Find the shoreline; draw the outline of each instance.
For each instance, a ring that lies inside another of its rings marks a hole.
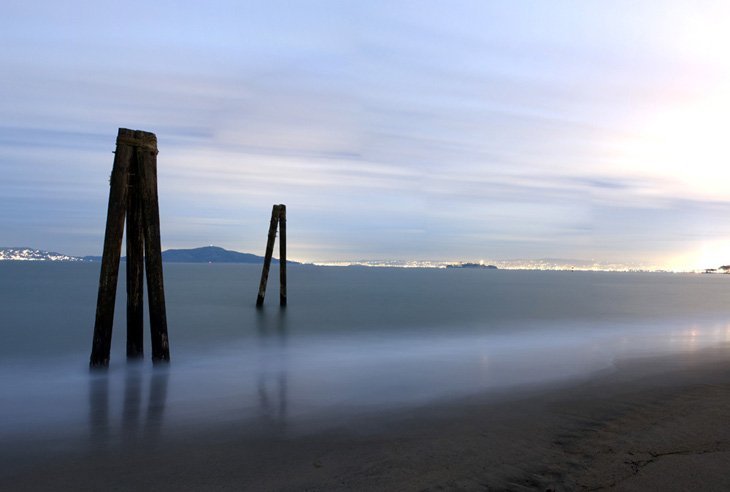
[[[604,371],[582,380],[520,389],[516,392],[495,392],[403,410],[357,417],[328,430],[293,434],[278,422],[261,423],[258,434],[233,419],[201,428],[193,426],[179,428],[169,435],[143,432],[115,445],[102,443],[83,452],[47,454],[54,459],[39,459],[18,469],[2,471],[7,490],[176,490],[331,491],[342,490],[487,491],[658,490],[730,490],[730,428],[730,344],[669,356],[645,357],[617,360],[613,371]],[[31,458],[34,446],[61,447],[61,443],[29,443],[24,451]],[[14,461],[19,464],[25,455],[21,452]]]

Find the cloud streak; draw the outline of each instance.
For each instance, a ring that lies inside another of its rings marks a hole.
[[[0,114],[5,124],[0,136],[2,230],[10,242],[86,255],[100,251],[116,128],[137,128],[157,133],[164,247],[212,244],[255,252],[273,203],[287,203],[293,258],[316,261],[376,258],[464,259],[553,256],[670,263],[681,257],[691,267],[698,242],[730,241],[714,224],[727,207],[721,125],[730,103],[727,87],[730,65],[721,22],[722,6],[701,1],[690,8],[679,2],[622,3],[604,6],[582,2],[510,2],[457,2],[447,9],[438,2],[396,2],[387,6],[330,2],[276,2],[263,5],[224,1],[212,6],[131,3],[124,11],[111,11],[99,2],[76,2],[61,9],[55,2],[13,3],[0,24],[3,45]],[[55,233],[43,236],[34,229],[39,220]]]

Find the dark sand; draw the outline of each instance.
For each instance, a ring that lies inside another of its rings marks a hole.
[[[573,491],[596,490],[637,491],[730,491],[730,347],[719,347],[672,357],[635,359],[616,362],[616,370],[554,387],[524,388],[516,393],[480,395],[454,402],[439,402],[421,408],[355,418],[334,429],[309,433],[293,432],[273,422],[252,428],[234,421],[180,429],[159,439],[148,435],[113,444],[103,442],[86,450],[63,451],[63,443],[28,443],[1,451],[0,480],[2,490],[106,491],[125,490],[190,491],[502,491]]]

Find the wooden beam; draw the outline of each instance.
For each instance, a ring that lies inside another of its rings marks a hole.
[[[136,151],[132,153],[130,168],[126,225],[126,247],[127,255],[126,259],[127,285],[127,358],[143,358],[144,322],[144,249],[142,204],[140,191],[139,164]]]
[[[154,363],[161,362],[166,362],[170,360],[163,278],[158,197],[157,186],[157,167],[156,163],[157,149],[157,140],[155,134],[142,132],[141,137],[146,145],[139,146],[136,150],[139,167],[140,186],[144,232],[145,254],[145,262],[150,320],[152,359]]]
[[[278,220],[278,205],[274,205],[272,211],[266,249],[262,273],[259,290],[257,298],[256,306],[259,307],[263,306],[268,277],[274,245]]]
[[[134,148],[127,142],[133,135],[131,130],[119,129],[114,162],[110,180],[110,190],[104,244],[97,302],[96,314],[90,363],[91,367],[108,367],[110,356],[111,340],[118,276],[128,192],[129,174],[129,168]]]
[[[280,265],[280,306],[287,306],[287,293],[286,270],[286,206],[280,203],[279,207],[278,218],[280,235],[279,233]]]

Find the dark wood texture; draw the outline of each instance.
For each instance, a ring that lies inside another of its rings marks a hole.
[[[110,183],[110,194],[96,314],[92,352],[90,363],[91,367],[106,367],[109,363],[116,291],[125,217],[127,218],[127,332],[127,356],[131,358],[141,357],[143,353],[143,299],[144,269],[147,278],[153,362],[170,361],[163,279],[156,166],[157,138],[153,133],[119,128],[117,147]]]
[[[127,358],[143,358],[144,320],[144,249],[142,203],[141,195],[139,191],[140,186],[139,175],[139,163],[135,152],[133,152],[130,168],[126,226],[126,246],[127,256],[126,261],[127,283]]]
[[[282,203],[279,207],[278,219],[279,225],[280,274],[280,306],[286,306],[287,304],[286,264],[286,206]]]
[[[147,285],[150,321],[152,357],[153,362],[170,361],[163,277],[159,212],[157,188],[156,141],[154,134],[147,134],[155,141],[155,150],[142,147],[137,148],[137,156],[139,164],[140,189],[142,197],[145,249],[145,268],[147,276]]]
[[[260,284],[256,305],[259,307],[263,306],[268,277],[275,241],[278,218],[278,205],[274,205],[272,211],[265,255],[264,262]]]
[[[118,138],[114,162],[110,180],[110,189],[105,236],[97,303],[92,350],[90,361],[91,367],[103,367],[108,365],[110,356],[111,340],[118,277],[127,201],[129,176],[129,168],[134,148],[129,145],[121,142],[130,137],[127,129],[119,129]]]

